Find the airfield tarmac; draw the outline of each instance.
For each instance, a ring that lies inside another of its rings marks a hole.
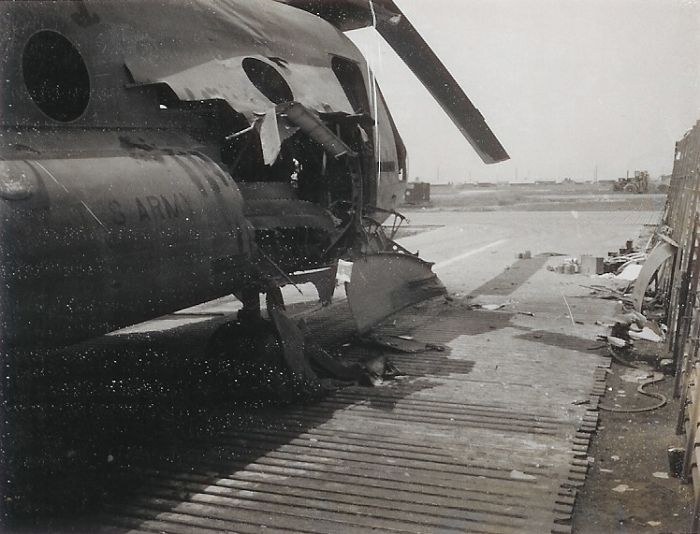
[[[562,275],[545,270],[565,255],[606,255],[657,222],[663,198],[657,195],[639,209],[590,210],[590,197],[583,209],[539,211],[502,208],[486,211],[432,208],[406,210],[411,225],[399,235],[401,244],[429,260],[451,294],[451,302],[432,302],[410,309],[383,326],[385,333],[402,333],[448,347],[448,353],[391,354],[392,361],[410,376],[380,388],[352,387],[321,401],[298,399],[288,406],[257,401],[230,411],[208,405],[190,417],[185,427],[202,426],[195,432],[151,418],[150,428],[138,427],[144,443],[121,448],[106,475],[91,478],[87,486],[105,494],[107,503],[97,518],[83,520],[84,531],[197,533],[282,531],[543,532],[682,532],[688,520],[688,493],[677,480],[655,480],[647,488],[639,482],[666,468],[663,444],[670,425],[652,422],[673,419],[675,412],[671,406],[657,412],[637,429],[634,419],[612,420],[594,433],[599,416],[595,408],[610,361],[603,352],[588,351],[603,328],[593,324],[615,313],[615,303],[591,298],[581,285],[591,281],[582,275]],[[105,337],[98,345],[113,347],[130,345],[194,350],[210,323],[220,321],[237,310],[235,299],[225,298]],[[304,297],[286,287],[287,298],[320,337],[345,342],[353,327],[341,297],[329,310],[314,306],[314,294],[305,287]],[[50,519],[51,529],[36,532],[76,531],[74,518]],[[473,301],[508,304],[502,311],[490,312],[469,310]],[[610,489],[628,478],[636,481],[635,493],[619,494]],[[610,456],[635,456],[635,461],[600,470]],[[115,499],[100,483],[119,480],[123,490]],[[344,355],[359,359],[366,348],[351,345]],[[651,449],[644,453],[642,430],[656,438]],[[517,262],[517,253],[530,250],[534,260]],[[582,486],[587,473],[597,486]],[[182,365],[170,374],[188,372]],[[579,323],[572,322],[567,305]],[[189,390],[178,381],[179,392]]]

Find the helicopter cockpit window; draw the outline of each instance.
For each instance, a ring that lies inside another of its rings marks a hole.
[[[90,96],[90,81],[86,65],[76,47],[66,38],[55,31],[44,30],[36,33],[29,39],[24,49],[22,63],[24,81],[31,98],[44,113],[55,120],[65,122],[72,121],[80,117],[87,107]]]
[[[363,76],[359,67],[355,62],[341,57],[336,56],[332,58],[332,69],[336,76],[341,86],[353,109],[357,113],[369,113],[369,102]]]
[[[245,58],[242,63],[243,68],[246,74],[255,87],[272,102],[276,104],[280,104],[293,101],[294,99],[291,88],[279,72],[272,66],[260,60],[253,58]]]

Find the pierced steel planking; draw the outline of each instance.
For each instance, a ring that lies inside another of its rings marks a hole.
[[[449,347],[446,352],[428,352],[417,355],[390,355],[397,365],[412,362],[414,375],[379,388],[350,387],[316,404],[259,411],[223,434],[186,443],[187,462],[159,469],[154,467],[135,474],[140,480],[139,498],[128,507],[114,506],[105,518],[111,532],[118,527],[125,531],[194,532],[254,532],[260,530],[286,532],[428,532],[568,532],[577,488],[583,483],[587,469],[586,450],[598,417],[590,408],[570,404],[598,389],[606,377],[599,367],[608,365],[608,359],[518,338],[519,330],[479,331],[477,321],[489,322],[491,315],[448,306],[440,298],[420,307],[420,321],[411,316],[417,310],[410,308],[396,318],[414,323],[413,338],[431,337]],[[508,344],[509,350],[497,350],[495,341]],[[502,371],[494,381],[493,368],[497,365]],[[532,366],[534,355],[546,365]],[[326,332],[326,343],[333,341],[331,333]],[[311,316],[310,329],[318,328]]]

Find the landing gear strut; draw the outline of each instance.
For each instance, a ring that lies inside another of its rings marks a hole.
[[[260,294],[257,288],[246,289],[237,295],[243,305],[237,315],[237,320],[222,324],[211,337],[208,345],[207,356],[217,361],[236,362],[232,365],[237,365],[243,362],[265,365],[280,365],[305,379],[314,379],[315,375],[304,359],[304,336],[296,324],[284,314],[285,308],[283,296],[279,287],[272,287],[266,291],[266,306],[269,319],[263,318],[261,311]]]

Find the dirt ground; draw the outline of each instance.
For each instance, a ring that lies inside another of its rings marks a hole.
[[[656,387],[649,387],[648,391],[664,394],[671,402],[657,410],[639,413],[617,413],[601,411],[600,425],[588,454],[593,460],[586,483],[577,501],[573,525],[576,534],[622,533],[655,533],[678,534],[687,532],[691,514],[692,487],[671,476],[666,448],[680,445],[681,439],[674,433],[679,406],[678,400],[672,398],[673,377],[668,377]],[[607,380],[607,393],[600,404],[618,406],[622,408],[639,408],[656,404],[656,399],[642,396],[636,391],[637,384],[620,378],[636,370],[614,362]]]
[[[634,210],[642,211],[662,209],[666,195],[656,192],[636,194],[613,192],[609,185],[589,184],[571,184],[539,185],[533,184],[516,186],[499,185],[491,188],[481,188],[437,185],[432,187],[430,203],[419,207],[423,209],[485,211],[504,211],[508,210],[541,211],[593,210],[603,211]]]

